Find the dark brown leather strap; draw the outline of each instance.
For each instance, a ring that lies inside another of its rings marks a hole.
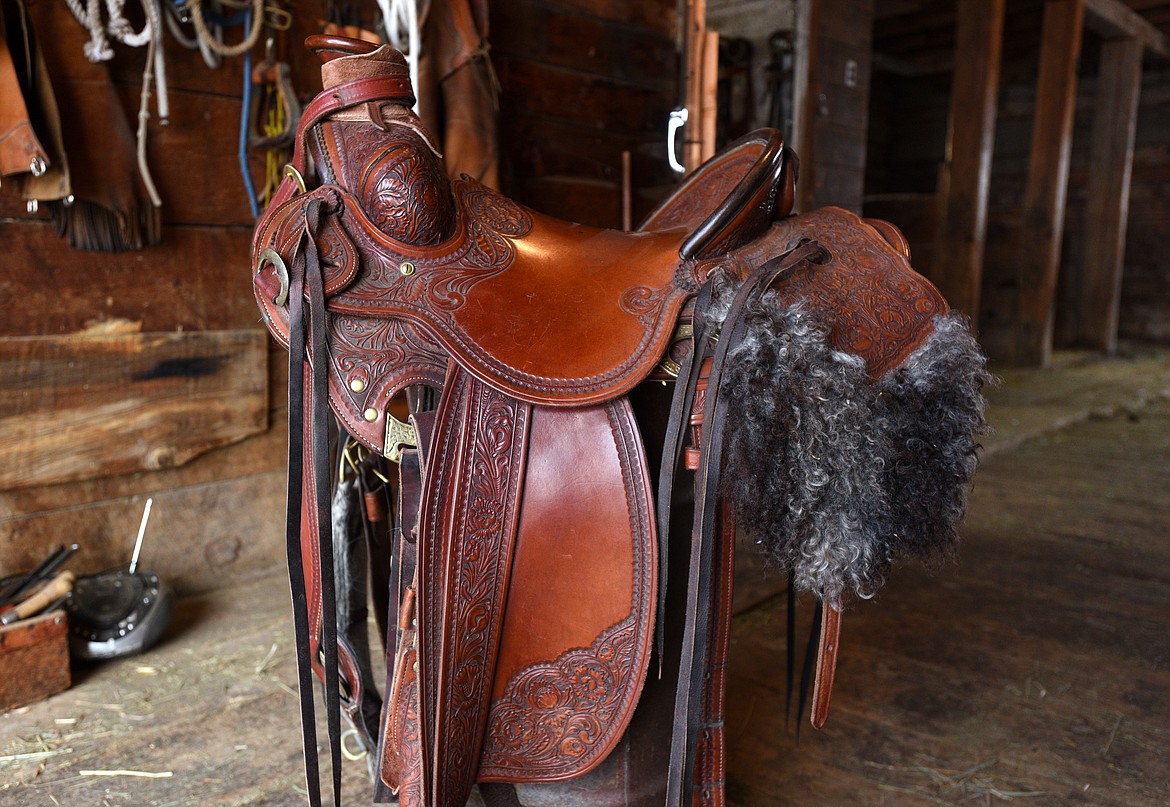
[[[713,576],[716,526],[720,509],[717,505],[723,441],[723,425],[727,412],[727,398],[719,394],[719,381],[730,349],[742,341],[746,328],[743,313],[748,302],[761,294],[779,278],[820,252],[819,244],[804,242],[793,249],[766,262],[755,275],[741,285],[729,308],[712,356],[709,381],[705,397],[700,465],[695,478],[695,508],[685,625],[675,709],[670,766],[668,770],[667,807],[690,807],[690,792],[695,780],[695,748],[701,725],[701,703],[710,639],[708,631],[713,603]],[[704,345],[695,344],[696,362],[700,361]]]
[[[323,281],[314,236],[321,212],[321,200],[312,200],[306,208],[306,230],[290,269],[290,321],[289,412],[289,472],[286,538],[294,610],[306,779],[310,804],[317,807],[321,802],[312,683],[313,639],[310,630],[315,615],[320,619],[327,721],[331,751],[334,803],[340,804],[340,708],[337,636],[329,488],[329,424],[326,328]],[[302,502],[312,507],[312,534],[302,532]],[[317,613],[311,612],[311,586],[318,586],[321,596]],[[311,366],[306,360],[306,346],[314,356]],[[310,322],[306,325],[303,310],[307,303]],[[311,562],[306,575],[305,559]]]
[[[396,76],[376,76],[341,84],[316,96],[303,110],[295,141],[293,155],[289,165],[303,178],[306,169],[305,158],[305,143],[311,129],[331,114],[373,101],[392,101],[410,105],[414,105],[414,97],[408,77]],[[294,196],[299,189],[298,179],[286,174],[274,195],[268,209],[275,210]]]

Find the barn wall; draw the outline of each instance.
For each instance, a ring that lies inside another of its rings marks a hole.
[[[187,594],[270,571],[283,562],[284,405],[285,366],[260,323],[250,289],[248,256],[252,221],[236,162],[243,75],[242,58],[228,58],[215,70],[168,38],[167,60],[171,111],[169,127],[150,120],[148,161],[163,201],[162,246],[122,253],[84,252],[68,247],[42,212],[31,218],[9,185],[0,189],[0,359],[9,373],[5,413],[0,418],[0,454],[8,462],[0,502],[0,575],[31,567],[59,543],[79,542],[82,550],[69,566],[81,574],[127,564],[146,496],[155,497],[141,564]],[[29,8],[44,48],[59,50],[68,70],[86,71],[82,47],[88,36],[62,6],[38,2]],[[132,129],[136,126],[145,51],[118,47],[108,70]],[[306,99],[319,85],[315,68],[298,43],[315,27],[324,3],[297,4],[296,26],[286,39],[296,63],[294,85]],[[84,127],[87,136],[109,142],[104,121],[74,119],[65,108],[63,125]],[[124,430],[123,446],[101,434],[106,428]],[[256,404],[239,412],[238,395]],[[186,453],[209,448],[192,460]],[[67,481],[37,485],[37,479]],[[117,384],[127,385],[118,401]]]
[[[502,89],[500,101],[503,166],[502,179],[507,193],[538,210],[587,224],[616,227],[621,225],[622,151],[630,151],[634,223],[646,215],[668,192],[674,181],[666,162],[665,134],[668,117],[679,96],[676,38],[678,9],[675,0],[647,0],[633,4],[608,0],[501,0],[490,3],[492,56]]]
[[[950,98],[949,73],[908,76],[875,70],[866,183],[867,213],[894,219],[909,237],[919,267],[929,272],[936,221],[935,197],[938,167],[944,158],[947,110]],[[1125,339],[1170,342],[1170,260],[1163,245],[1170,218],[1170,141],[1164,133],[1170,128],[1170,67],[1155,59],[1146,59],[1138,116],[1121,301],[1120,334]],[[1006,41],[1004,71],[999,96],[989,202],[989,229],[984,271],[981,340],[993,355],[1006,353],[1015,315],[1015,240],[1029,164],[1036,75],[1036,31],[1017,35]],[[1070,305],[1070,279],[1079,272],[1084,250],[1083,233],[1099,40],[1087,32],[1080,73],[1057,307],[1056,343],[1064,344],[1062,309]]]
[[[1148,59],[1144,71],[1137,125],[1122,286],[1119,334],[1122,338],[1170,343],[1170,260],[1163,246],[1170,221],[1170,194],[1167,190],[1170,173],[1170,141],[1165,134],[1170,126],[1170,69]],[[1011,328],[1015,287],[1011,271],[1011,233],[1017,225],[1027,172],[1035,92],[1033,84],[1016,81],[1001,88],[992,180],[989,238],[984,281],[983,331],[993,344]],[[1087,41],[1079,82],[1057,306],[1056,345],[1067,344],[1062,314],[1070,304],[1070,280],[1079,274],[1084,252],[1084,214],[1087,191],[1094,97],[1096,89],[1096,57],[1092,41]]]

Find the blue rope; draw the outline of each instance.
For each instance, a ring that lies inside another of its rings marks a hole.
[[[249,165],[247,149],[252,90],[252,64],[251,49],[244,53],[242,107],[239,130],[238,153],[238,160],[253,219],[258,218],[259,210],[255,188]],[[250,26],[251,18],[251,9],[246,12],[245,23],[246,28]]]

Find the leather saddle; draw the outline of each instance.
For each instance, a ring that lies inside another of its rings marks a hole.
[[[633,234],[595,228],[543,216],[465,177],[449,182],[428,134],[415,117],[405,62],[398,52],[336,37],[314,37],[325,89],[305,110],[287,177],[256,227],[252,251],[254,291],[267,327],[290,352],[289,541],[310,803],[319,804],[311,671],[324,681],[337,801],[340,706],[371,753],[377,797],[410,805],[463,806],[476,783],[499,804],[519,804],[513,784],[559,789],[568,804],[723,803],[722,671],[727,661],[733,538],[738,521],[790,575],[790,590],[811,591],[824,606],[817,626],[813,724],[827,717],[842,607],[851,595],[869,596],[890,563],[911,554],[937,555],[952,545],[982,417],[982,356],[935,288],[910,269],[905,241],[893,226],[832,208],[791,216],[797,160],[773,129],[748,134],[696,171]],[[385,535],[364,548],[355,583],[334,489],[333,417],[367,462],[399,465],[388,494],[364,497]],[[390,674],[380,698],[363,638],[367,576]],[[945,427],[920,419],[931,411],[947,413]],[[305,182],[310,155],[320,181]]]

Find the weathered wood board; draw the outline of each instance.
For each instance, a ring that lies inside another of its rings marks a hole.
[[[71,681],[71,673],[67,635],[67,620],[64,610],[56,609],[51,612],[31,617],[0,628],[0,670],[5,671],[0,677],[0,713],[40,700],[69,688]]]
[[[0,392],[0,489],[45,485],[114,474],[176,467],[207,451],[264,431],[268,425],[268,336],[260,330],[216,332],[92,335],[0,338],[0,376],[6,380]]]

